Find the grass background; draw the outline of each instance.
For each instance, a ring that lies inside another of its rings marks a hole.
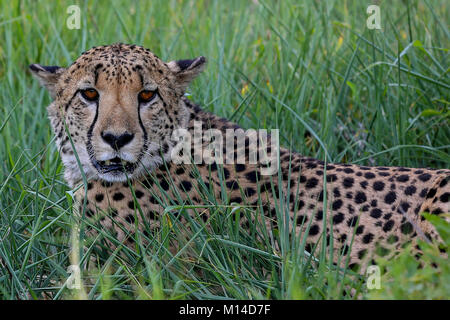
[[[244,208],[224,207],[211,200],[209,209],[217,218],[211,220],[209,230],[202,221],[192,220],[193,235],[183,235],[183,226],[175,223],[171,236],[178,238],[186,255],[174,256],[165,249],[164,237],[157,237],[155,245],[145,249],[138,243],[137,254],[123,250],[125,254],[94,249],[80,250],[81,265],[86,278],[84,290],[68,290],[65,284],[70,263],[70,235],[74,225],[70,194],[62,176],[62,165],[54,144],[45,108],[49,103],[49,96],[28,73],[29,63],[67,66],[84,51],[93,46],[122,42],[143,45],[166,61],[204,56],[209,59],[207,70],[189,88],[192,99],[208,110],[229,118],[246,128],[280,128],[281,143],[303,154],[334,162],[347,162],[370,165],[395,165],[417,167],[449,167],[450,132],[449,127],[449,8],[447,0],[401,1],[183,1],[26,1],[0,1],[0,156],[0,299],[81,298],[103,299],[116,298],[230,299],[259,298],[290,299],[294,298],[333,299],[349,298],[345,288],[355,288],[363,298],[448,298],[450,294],[448,263],[430,248],[428,259],[441,267],[419,270],[407,253],[397,262],[387,262],[392,271],[383,276],[382,290],[365,290],[364,278],[353,276],[326,263],[326,252],[318,248],[321,263],[317,268],[303,251],[301,238],[288,240],[282,227],[272,236],[263,233],[261,242],[256,240],[257,226],[252,226],[251,231],[241,230],[234,222],[233,213],[256,214]],[[81,9],[81,30],[69,30],[66,25],[67,6],[78,3]],[[381,7],[381,30],[368,30],[366,8],[374,2]],[[96,271],[85,272],[86,263],[94,252],[98,258]],[[283,244],[280,250],[273,249],[276,241]],[[448,234],[448,225],[442,225],[441,231]]]

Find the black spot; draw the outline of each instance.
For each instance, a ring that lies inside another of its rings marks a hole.
[[[361,225],[357,227],[356,231],[356,235],[359,235],[363,233],[364,231],[364,227],[365,226]]]
[[[128,203],[128,207],[133,210],[135,209],[135,206],[134,201],[129,201]]]
[[[406,235],[412,233],[414,229],[412,224],[410,222],[406,222],[404,223],[400,226],[400,228],[401,232]]]
[[[362,239],[363,243],[367,244],[372,242],[374,238],[374,235],[372,233],[368,233],[364,235]]]
[[[410,204],[406,202],[402,202],[397,210],[397,212],[403,214],[407,212],[410,207]]]
[[[87,185],[87,189],[90,190],[92,189],[93,185],[92,183],[88,183]]]
[[[344,215],[343,213],[339,213],[333,216],[333,223],[336,224],[340,224],[344,219]]]
[[[112,217],[116,217],[118,214],[118,213],[117,209],[113,208],[110,208],[110,214]]]
[[[392,217],[392,213],[388,213],[384,215],[383,218],[383,219],[388,220]]]
[[[350,168],[346,168],[342,171],[348,174],[354,173],[354,170]]]
[[[230,177],[230,173],[228,169],[227,168],[223,168],[223,175],[225,180],[226,180]]]
[[[138,199],[142,197],[144,194],[142,191],[138,190],[137,191],[136,189],[135,194]]]
[[[358,252],[358,257],[359,259],[363,259],[367,252],[367,249],[363,249]]]
[[[428,199],[434,197],[436,195],[437,189],[433,188],[431,188],[426,197]]]
[[[446,186],[446,185],[450,179],[449,177],[448,177],[444,179],[440,182],[439,186],[442,188],[445,186]]]
[[[230,199],[230,203],[242,203],[242,198],[240,197],[234,197]]]
[[[260,175],[259,173],[255,171],[250,171],[252,172],[249,172],[245,175],[246,179],[250,181],[251,182],[255,183],[260,180]]]
[[[188,192],[192,189],[192,185],[191,182],[187,181],[188,180],[183,180],[180,184],[180,188],[181,188],[187,192]]]
[[[444,203],[448,202],[450,197],[450,193],[449,192],[445,192],[445,193],[441,195],[439,199],[440,199],[440,201]]]
[[[94,212],[90,209],[87,209],[85,213],[87,217],[91,217],[94,216]]]
[[[368,185],[368,182],[366,181],[362,181],[361,180],[360,185],[363,189],[366,189]]]
[[[382,212],[379,208],[375,208],[371,210],[370,215],[372,217],[376,219],[380,218],[382,214]]]
[[[149,189],[151,189],[154,183],[153,180],[149,179],[144,179],[144,181],[142,181],[143,186],[148,190]]]
[[[148,211],[147,215],[151,220],[155,220],[158,216],[158,213],[152,210]]]
[[[353,263],[349,264],[349,267],[352,271],[357,272],[360,270],[360,265],[357,263]]]
[[[429,188],[424,188],[426,189],[423,189],[419,195],[419,196],[423,198],[427,195],[428,189]]]
[[[410,196],[414,194],[416,191],[417,190],[415,186],[411,185],[407,187],[404,192],[406,196],[407,195]]]
[[[352,187],[354,183],[354,179],[350,177],[347,177],[343,179],[343,186],[346,188],[350,188]]]
[[[135,222],[135,219],[133,214],[128,214],[125,218],[126,221],[131,224]]]
[[[371,179],[375,178],[375,174],[374,174],[371,172],[366,172],[364,175],[365,178],[367,179]]]
[[[389,254],[390,250],[381,246],[379,246],[376,248],[376,252],[379,256],[383,257]]]
[[[335,210],[337,210],[341,208],[343,203],[342,200],[338,199],[339,200],[335,200],[332,205],[332,209]]]
[[[309,231],[309,235],[313,236],[318,234],[320,230],[319,226],[318,225],[315,225],[311,226],[311,227]]]
[[[270,181],[267,182],[261,185],[260,190],[262,192],[267,192],[272,193],[272,182]],[[273,186],[275,194],[279,194],[279,190],[277,185],[273,184]]]
[[[338,188],[334,188],[333,190],[333,194],[335,198],[337,198],[341,196],[340,192]]]
[[[389,220],[384,224],[383,229],[383,231],[386,232],[390,231],[393,228],[394,224],[394,220]]]
[[[317,167],[317,164],[313,162],[308,162],[305,164],[306,168],[311,169],[313,169]]]
[[[250,197],[256,193],[255,189],[251,187],[247,187],[244,191],[245,195],[248,197]]]
[[[437,208],[431,212],[431,214],[436,215],[442,214],[444,212],[439,208]]]
[[[153,204],[159,204],[158,200],[153,196],[150,196],[150,197],[149,201]]]
[[[181,175],[185,173],[185,169],[182,167],[178,167],[175,172],[177,175]]]
[[[339,238],[338,237],[338,241],[342,243],[346,241],[347,237],[347,235],[345,234],[341,234]]]
[[[397,177],[397,181],[400,182],[407,182],[409,180],[409,176],[407,175],[401,175]]]
[[[311,189],[317,186],[318,182],[318,179],[317,179],[313,177],[313,178],[308,179],[305,186],[307,189]]]
[[[337,176],[335,174],[331,174],[326,176],[326,180],[328,183],[333,182],[335,182],[337,180]]]
[[[296,221],[297,221],[297,225],[301,225],[307,222],[308,218],[307,220],[307,216],[303,215],[298,215]]]
[[[349,227],[353,227],[357,224],[358,218],[359,217],[354,216],[347,220],[347,224]]]
[[[235,180],[231,181],[226,182],[227,189],[228,188],[232,190],[236,190],[239,189],[239,185],[237,181]]]
[[[104,195],[102,194],[97,194],[95,197],[96,202],[100,202],[104,199]]]
[[[298,210],[300,210],[305,206],[305,202],[302,200],[301,199],[298,203]]]
[[[163,179],[160,182],[161,188],[166,191],[169,190],[169,185],[167,181]]]
[[[425,174],[422,174],[418,176],[419,180],[422,180],[420,181],[424,182],[428,181],[431,177],[431,175],[427,173],[423,173]]]
[[[245,170],[246,168],[247,167],[243,164],[236,164],[235,167],[236,172],[241,172]]]
[[[341,249],[341,255],[346,255],[348,252],[349,248],[350,247],[346,244],[345,243]]]
[[[384,199],[385,203],[390,204],[394,203],[396,199],[396,193],[392,191],[386,194]]]
[[[355,202],[359,204],[363,203],[367,201],[367,197],[366,197],[365,193],[361,192],[357,192],[355,196]]]
[[[123,198],[124,200],[124,195],[120,192],[118,192],[113,195],[113,200],[118,201],[122,200]]]
[[[322,210],[318,210],[316,214],[316,220],[321,221],[323,218],[323,212]]]
[[[382,191],[384,188],[385,187],[385,183],[381,181],[375,181],[373,185],[373,189],[377,191]]]

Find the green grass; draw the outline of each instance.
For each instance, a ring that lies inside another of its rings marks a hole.
[[[275,299],[338,299],[351,298],[343,293],[353,287],[364,298],[449,298],[448,278],[450,271],[432,247],[429,251],[429,262],[437,263],[442,267],[419,270],[406,254],[401,262],[388,262],[380,291],[367,291],[364,278],[351,275],[349,270],[338,270],[327,261],[328,253],[322,248],[316,248],[315,256],[321,261],[318,265],[305,253],[302,235],[288,238],[288,225],[275,226],[272,235],[255,222],[248,231],[240,229],[235,220],[237,212],[254,217],[260,215],[260,210],[221,204],[205,192],[205,208],[193,208],[199,216],[206,209],[214,216],[206,223],[195,215],[191,218],[175,199],[163,219],[163,229],[151,237],[152,245],[145,249],[138,238],[135,252],[121,247],[115,251],[87,245],[87,249],[71,250],[71,234],[76,225],[69,190],[62,176],[63,167],[54,144],[45,108],[49,103],[49,96],[29,74],[28,65],[32,63],[67,66],[82,52],[93,46],[117,42],[136,43],[149,48],[164,60],[181,59],[204,55],[209,59],[207,70],[189,87],[191,98],[208,110],[231,119],[246,128],[280,128],[281,144],[306,155],[334,162],[421,167],[449,167],[450,132],[449,128],[450,108],[448,1],[380,1],[382,30],[367,30],[366,25],[366,8],[372,1],[130,1],[110,1],[81,2],[81,30],[70,30],[66,27],[67,9],[75,1],[9,1],[0,2],[0,135],[0,299],[80,298],[105,299],[165,298],[222,299],[266,298]],[[79,258],[85,277],[84,290],[68,290],[64,284],[69,275],[66,268]],[[181,250],[175,255],[167,250],[169,239],[177,239]],[[175,211],[190,219],[189,231],[174,218]],[[87,271],[86,265],[95,255],[98,263]],[[283,201],[279,202],[276,215],[283,216]],[[448,234],[448,224],[440,229]]]

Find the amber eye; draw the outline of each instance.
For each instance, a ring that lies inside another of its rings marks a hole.
[[[154,91],[144,90],[140,92],[138,96],[140,102],[141,102],[145,103],[151,101],[155,94],[155,92]]]
[[[81,91],[82,96],[87,100],[92,101],[93,101],[97,100],[99,96],[98,92],[95,89],[89,88],[88,89],[82,90]]]

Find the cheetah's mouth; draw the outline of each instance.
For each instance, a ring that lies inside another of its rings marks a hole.
[[[124,160],[118,157],[115,157],[115,158],[104,161],[98,161],[94,159],[91,159],[94,161],[92,161],[94,165],[99,172],[104,174],[107,173],[115,173],[113,172],[127,173],[131,174],[134,170],[136,168],[136,164]]]

